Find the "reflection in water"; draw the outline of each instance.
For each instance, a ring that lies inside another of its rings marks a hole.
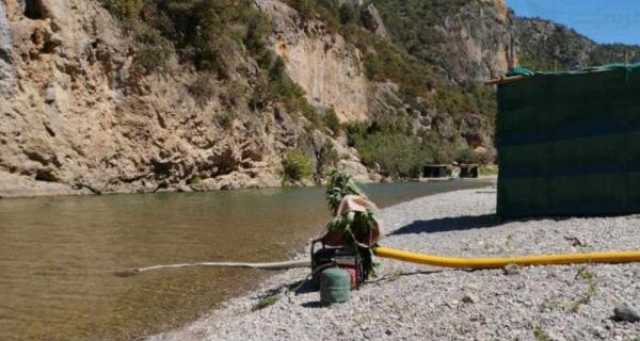
[[[309,238],[319,233],[328,216],[322,188],[181,194],[127,195],[0,200],[0,340],[45,339],[49,340],[126,339],[167,329],[194,319],[226,298],[249,288],[265,273],[238,269],[188,269],[161,271],[128,278],[113,277],[113,272],[133,267],[180,262],[237,260],[242,261],[273,261],[288,257],[295,247],[301,248]],[[363,186],[374,201],[385,206],[428,194],[481,186],[487,183],[458,181],[435,183],[415,183]]]

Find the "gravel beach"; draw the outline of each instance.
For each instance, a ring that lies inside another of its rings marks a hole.
[[[520,340],[640,340],[640,324],[613,318],[616,307],[620,318],[634,320],[634,311],[640,311],[640,264],[559,266],[516,268],[500,270],[466,271],[434,268],[378,258],[378,276],[353,293],[350,303],[328,307],[319,306],[319,292],[305,291],[296,294],[285,289],[306,277],[308,269],[297,269],[277,274],[265,282],[258,291],[230,300],[208,316],[182,329],[149,338],[154,341],[177,340]],[[640,248],[640,215],[599,218],[544,219],[499,223],[495,217],[496,192],[493,188],[453,192],[421,198],[385,209],[381,213],[387,235],[380,243],[385,246],[440,255],[463,256],[518,255],[558,252],[585,252],[611,250],[631,250]]]

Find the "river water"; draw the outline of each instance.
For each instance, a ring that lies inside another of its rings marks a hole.
[[[134,267],[181,262],[214,261],[268,261],[283,260],[300,250],[309,239],[321,233],[329,215],[322,188],[304,188],[206,193],[168,193],[148,195],[118,195],[87,197],[64,197],[0,200],[0,340],[128,340],[170,329],[196,319],[225,299],[254,287],[267,273],[252,270],[203,268],[170,270],[146,273],[126,278],[114,276],[113,272]],[[448,181],[442,182],[367,185],[363,187],[373,201],[384,207],[422,196],[455,190],[486,186],[488,182],[472,181]]]

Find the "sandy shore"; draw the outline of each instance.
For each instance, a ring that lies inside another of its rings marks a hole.
[[[537,267],[521,268],[506,272],[502,270],[470,271],[439,269],[379,259],[379,276],[352,294],[352,302],[327,308],[319,306],[319,292],[290,293],[286,288],[308,275],[307,269],[292,270],[275,275],[262,285],[262,289],[229,301],[220,309],[183,329],[149,338],[154,341],[179,340],[419,340],[640,340],[640,323],[618,322],[612,319],[615,307],[624,304],[640,309],[640,264]],[[385,209],[381,213],[388,236],[380,243],[386,246],[443,255],[467,256],[533,254],[553,252],[586,252],[602,250],[632,250],[640,247],[640,216],[519,221],[500,224],[495,219],[495,189],[485,189],[454,192],[422,198]],[[274,303],[258,310],[254,308],[260,303]],[[264,299],[275,293],[278,300]]]

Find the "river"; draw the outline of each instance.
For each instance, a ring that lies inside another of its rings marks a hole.
[[[322,188],[304,188],[205,193],[167,193],[147,195],[116,195],[85,197],[58,197],[0,200],[0,340],[128,340],[163,331],[196,319],[227,298],[255,287],[269,273],[240,269],[181,269],[147,273],[125,278],[114,276],[113,272],[134,267],[181,262],[212,261],[267,261],[284,260],[303,248],[306,241],[322,232],[328,213]],[[455,190],[486,186],[488,181],[447,181],[443,182],[363,185],[373,201],[384,207],[422,196]]]

